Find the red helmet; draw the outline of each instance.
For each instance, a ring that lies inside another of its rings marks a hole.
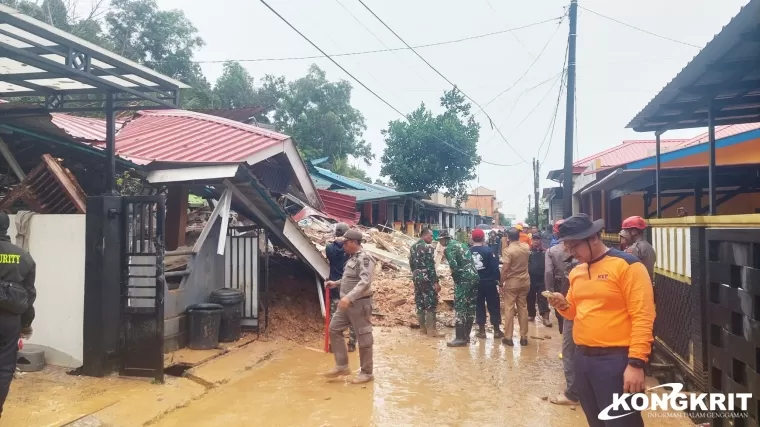
[[[622,229],[636,229],[643,230],[647,228],[646,221],[642,217],[638,216],[631,216],[623,221],[622,225]]]
[[[565,221],[562,219],[556,220],[553,226],[553,231],[555,234],[559,233],[559,229],[560,225]]]

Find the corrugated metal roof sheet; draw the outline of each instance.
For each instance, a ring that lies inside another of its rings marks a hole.
[[[348,220],[355,223],[358,219],[357,216],[361,214],[356,211],[357,198],[353,196],[323,189],[318,189],[318,191],[325,207],[325,212],[341,219]]]
[[[373,190],[365,190],[343,189],[336,189],[335,192],[356,197],[357,202],[371,201],[396,198],[407,195],[419,194],[415,192],[392,192]]]
[[[715,127],[715,141],[728,137],[740,134],[754,130],[760,129],[760,123],[751,123],[747,124],[739,124]],[[709,137],[708,132],[704,133],[684,142],[684,143],[677,145],[678,148],[682,148],[707,142]]]
[[[156,111],[140,111],[131,121],[127,122],[117,134],[116,149],[119,154],[156,161],[179,162],[242,162],[258,151],[271,147],[289,139],[288,136],[231,120],[196,112],[181,110],[158,110]]]
[[[600,153],[582,159],[575,162],[573,166],[586,168],[592,164],[596,159],[600,159],[601,164],[600,167],[605,168],[612,167],[649,157],[654,150],[656,144],[655,140],[625,140],[622,144],[615,146]],[[661,139],[661,148],[663,150],[677,146],[687,141],[686,139]]]
[[[59,113],[51,113],[52,118],[51,122],[74,138],[77,139],[99,143],[104,143],[106,136],[106,125],[105,120],[97,118],[82,117]],[[116,131],[118,132],[124,124],[124,120],[116,120]]]

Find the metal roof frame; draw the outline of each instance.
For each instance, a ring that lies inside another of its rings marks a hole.
[[[711,112],[714,125],[724,125],[760,122],[760,58],[757,54],[760,50],[760,0],[751,0],[659,93],[631,121],[627,127],[639,132],[663,132],[667,130],[708,126],[708,116]]]
[[[43,96],[45,109],[59,111],[103,111],[103,106],[91,106],[99,100],[106,102],[111,98],[113,110],[123,110],[157,108],[178,108],[181,89],[190,88],[187,85],[106,50],[98,46],[21,13],[6,6],[0,5],[0,97]],[[90,95],[89,99],[78,99],[72,95]]]

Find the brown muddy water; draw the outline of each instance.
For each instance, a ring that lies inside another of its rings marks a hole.
[[[243,376],[211,391],[202,398],[161,418],[154,425],[162,427],[181,426],[409,426],[587,426],[582,408],[558,407],[542,399],[563,391],[564,379],[558,354],[561,342],[557,329],[531,324],[529,335],[546,338],[541,340],[532,339],[527,347],[507,347],[491,338],[476,340],[467,348],[446,348],[444,339],[430,339],[408,329],[375,328],[375,382],[355,386],[344,379],[326,380],[320,374],[333,366],[333,356],[303,346],[278,353],[266,363],[252,369]],[[661,420],[647,419],[645,424],[660,426],[690,426],[687,420]],[[351,369],[358,369],[358,353],[351,353]]]

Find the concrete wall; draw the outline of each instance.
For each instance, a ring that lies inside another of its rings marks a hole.
[[[27,237],[29,251],[36,263],[36,280],[37,298],[35,304],[36,317],[33,323],[34,334],[28,342],[46,347],[46,363],[54,365],[73,367],[81,366],[83,354],[84,277],[85,273],[85,215],[48,215],[36,214],[31,217],[29,231]],[[15,242],[16,234],[15,215],[12,215],[9,233],[11,240]]]
[[[217,220],[200,250],[190,262],[189,266],[192,270],[191,274],[184,278],[179,288],[175,290],[166,290],[165,301],[165,323],[164,327],[165,341],[165,351],[171,351],[185,346],[187,342],[185,315],[186,308],[193,304],[207,302],[212,290],[224,287],[224,256],[216,254],[220,224]]]

